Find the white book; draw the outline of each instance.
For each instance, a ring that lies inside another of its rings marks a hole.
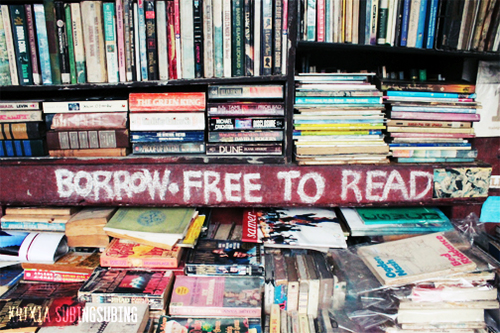
[[[231,44],[232,37],[231,4],[231,0],[222,0],[223,6],[223,11],[222,15],[223,21],[223,61],[224,77],[232,77],[232,70],[231,66],[232,60],[232,56],[231,52],[232,48],[232,42]]]
[[[205,130],[205,116],[204,112],[185,112],[181,113],[177,112],[171,112],[155,113],[150,112],[146,113],[130,113],[130,131],[152,131],[185,130]]]
[[[119,82],[118,59],[117,54],[116,35],[115,28],[116,24],[115,13],[115,3],[107,2],[103,4],[104,23],[105,43],[106,57],[108,76],[108,82],[114,83]]]
[[[19,85],[19,80],[18,76],[16,59],[14,45],[13,37],[10,19],[10,14],[8,5],[1,5],[1,9],[3,24],[5,32],[5,38],[7,49],[7,55],[9,60],[9,64],[11,80],[11,85]]]
[[[261,40],[262,26],[261,22],[262,8],[262,0],[254,0],[254,16],[253,21],[254,27],[254,33],[253,37],[254,41],[254,76],[261,76]]]
[[[52,76],[49,50],[45,16],[45,12],[43,4],[33,4],[33,10],[37,34],[37,39],[39,56],[40,66],[40,70],[42,78],[42,84],[47,85],[52,85]]]
[[[341,7],[342,1],[340,0],[332,0],[333,2],[333,15],[332,19],[333,23],[333,43],[337,43],[341,42],[341,28],[342,14]],[[366,0],[369,1],[371,0]]]
[[[140,76],[137,77],[137,81],[148,81],[148,64],[147,59],[146,32],[146,28],[144,8],[144,0],[137,0],[138,11],[137,14],[138,21],[138,25],[135,25],[138,31],[139,39],[137,39],[139,46],[139,55],[138,62],[140,70]],[[135,16],[135,10],[134,13]]]
[[[180,23],[181,45],[182,71],[182,76],[179,78],[188,79],[194,79],[195,77],[194,43],[194,33],[193,29],[194,25],[193,12],[193,0],[182,0],[179,2],[180,8]]]
[[[128,111],[128,100],[101,100],[97,101],[72,101],[50,102],[42,102],[43,113],[74,113],[97,112],[119,112]]]
[[[352,43],[354,44],[358,44],[359,34],[359,13],[360,1],[358,0],[353,0],[352,13]]]
[[[222,12],[222,0],[213,0],[213,11],[212,9],[213,17],[213,27],[214,49],[214,71],[214,75],[219,78],[224,76],[223,61],[223,35]],[[256,2],[262,0],[255,0]]]
[[[101,1],[81,1],[81,8],[82,16],[83,34],[85,47],[87,74],[87,81],[93,83],[100,83],[107,82],[107,73],[105,53],[103,20]]]
[[[404,309],[399,309],[397,316],[397,320],[399,324],[406,323],[446,323],[469,322],[484,322],[484,309],[433,309],[432,311],[426,310]]]
[[[415,47],[416,45],[417,34],[419,18],[421,2],[421,0],[412,0],[411,2],[409,18],[408,19],[408,28],[407,47]]]
[[[156,1],[156,17],[157,33],[158,59],[159,79],[165,81],[169,79],[168,72],[168,57],[167,34],[167,21],[166,4],[164,0]]]
[[[387,26],[386,39],[385,43],[390,45],[393,46],[394,44],[394,25],[396,17],[395,15],[397,8],[397,4],[395,0],[389,0],[388,5],[388,19]]]
[[[72,31],[73,42],[76,67],[77,79],[77,83],[87,83],[86,65],[84,43],[83,34],[83,30],[81,14],[80,5],[79,3],[71,3]]]
[[[214,77],[214,38],[213,15],[213,7],[212,0],[203,0],[203,39],[204,65],[204,77],[209,78]]]

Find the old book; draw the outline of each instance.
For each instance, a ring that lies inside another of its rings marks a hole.
[[[309,295],[309,277],[307,274],[307,265],[303,254],[299,254],[295,256],[298,277],[299,283],[299,289],[297,310],[298,314],[307,314],[308,309]]]
[[[318,271],[314,258],[311,255],[307,254],[304,257],[309,284],[309,288],[307,308],[307,315],[317,318],[320,301],[320,297],[324,297],[320,293],[321,289],[320,278]]]
[[[45,125],[41,122],[18,122],[14,123],[0,123],[0,140],[10,140],[15,139],[19,140],[26,139],[38,139],[42,138],[45,133]]]
[[[220,331],[226,333],[232,332],[249,333],[261,332],[262,330],[260,318],[237,317],[206,317],[195,315],[197,316],[187,316],[183,317],[169,316],[161,316],[159,319],[159,323],[157,333],[173,333],[179,330],[182,332],[189,332],[199,330],[199,328],[208,328]]]
[[[147,112],[176,111],[174,112],[185,111],[189,112],[198,111],[204,111],[206,108],[206,97],[204,92],[169,92],[165,93],[129,93],[129,108],[131,112]]]
[[[13,38],[12,34],[12,30],[10,22],[10,16],[9,9],[8,5],[0,5],[0,28],[2,32],[0,35],[0,46],[2,53],[8,55],[3,59],[1,61],[1,81],[2,85],[18,85],[19,83],[16,61]],[[43,23],[45,24],[45,19]]]
[[[76,149],[54,150],[49,150],[49,155],[53,157],[120,157],[128,155],[128,148],[97,148],[95,149]]]
[[[191,316],[195,314],[198,316],[214,316],[261,317],[262,302],[261,295],[263,280],[261,277],[215,277],[193,276],[177,276],[173,287],[169,310],[170,315],[177,316]],[[207,292],[200,294],[195,290],[207,290]]]
[[[29,206],[27,207],[5,207],[5,215],[39,215],[41,214],[46,215],[71,215],[79,211],[81,209],[75,206],[71,207],[43,207]]]
[[[20,111],[9,110],[5,111],[0,111],[0,121],[5,123],[6,122],[10,122],[10,123],[14,122],[31,121],[42,121],[42,111],[40,110],[34,110]]]
[[[399,324],[405,323],[420,324],[432,322],[433,323],[447,323],[470,322],[484,322],[484,309],[433,309],[432,311],[415,309],[398,309],[397,319]]]
[[[71,217],[71,218],[66,224],[66,228],[65,233],[68,238],[68,244],[73,247],[77,246],[72,244],[72,237],[87,236],[97,237],[104,236],[107,241],[104,243],[98,242],[94,244],[93,242],[88,245],[83,245],[90,247],[101,247],[106,246],[109,242],[108,238],[103,229],[116,210],[116,208],[98,207],[86,207]]]
[[[60,64],[61,74],[61,84],[67,84],[71,83],[69,56],[67,33],[67,29],[65,16],[64,3],[61,1],[56,1],[54,2],[56,13],[56,32],[59,43],[58,55]]]
[[[58,131],[69,130],[101,130],[126,129],[127,127],[128,116],[127,112],[90,112],[88,113],[51,113],[45,115],[45,123],[47,130],[54,130]]]
[[[107,82],[108,79],[107,74],[106,53],[104,39],[104,32],[102,6],[102,1],[81,1],[81,9],[83,33],[85,48],[87,75],[87,82],[94,83],[98,83]]]
[[[320,253],[315,251],[311,251],[312,262],[314,262],[317,272],[320,283],[319,292],[319,300],[318,309],[330,309],[332,305],[332,299],[334,292],[334,279],[332,271],[328,267],[324,255]]]
[[[148,245],[156,246],[166,249],[171,249],[180,240],[184,237],[190,224],[194,220],[198,213],[195,208],[128,208],[122,207],[116,212],[104,228],[105,232],[112,237],[123,238],[139,242]]]
[[[114,148],[127,148],[130,146],[129,139],[129,133],[127,129],[119,129],[117,130],[93,130],[71,131],[48,131],[46,134],[46,139],[48,150],[80,149]]]
[[[286,270],[288,282],[287,291],[287,301],[286,310],[289,312],[293,311],[297,311],[298,307],[299,289],[299,280],[297,271],[296,262],[295,258],[291,256],[286,256],[285,258],[286,266]]]
[[[24,278],[26,280],[32,281],[55,282],[61,282],[65,283],[74,282],[82,282],[88,279],[95,268],[99,266],[99,252],[90,253],[86,252],[74,252],[72,251],[62,257],[52,264],[29,263],[23,263],[22,266],[25,271]]]
[[[40,139],[30,139],[26,140],[0,140],[0,157],[7,157],[40,156],[44,156],[47,154],[44,140]]]
[[[43,112],[47,114],[54,113],[76,113],[99,112],[124,112],[128,111],[128,101],[121,99],[116,99],[112,100],[77,100],[55,101],[44,101],[42,104]]]
[[[26,13],[23,4],[15,5],[13,4],[9,6],[12,30],[18,73],[18,77],[20,85],[33,85],[32,67],[30,49],[27,45],[29,45],[28,28],[26,18]]]
[[[433,278],[461,272],[473,271],[476,267],[475,263],[453,245],[447,238],[445,233],[433,233],[431,234],[374,245],[362,246],[358,249],[358,254],[365,263],[381,283],[386,286],[399,285],[405,284],[425,279]]]
[[[0,218],[0,221],[2,230],[22,230],[45,231],[59,231],[64,232],[66,223],[71,217],[70,215],[43,215],[39,214],[27,215],[22,215],[6,214]]]
[[[130,113],[130,131],[156,131],[179,130],[204,130],[206,118],[204,112],[146,112],[142,113]]]
[[[173,281],[173,273],[171,270],[149,269],[116,269],[96,268],[91,276],[78,291],[78,297],[80,301],[98,303],[144,303],[149,304],[150,310],[160,310],[165,308],[167,304],[166,300],[170,292]]]
[[[41,263],[53,263],[58,259],[68,252],[67,241],[63,233],[33,232],[9,231],[0,231],[0,246],[1,250],[0,258],[4,261],[34,262]]]
[[[76,72],[77,77],[76,79],[77,83],[86,83],[87,81],[86,65],[84,43],[83,36],[83,32],[81,12],[81,8],[79,3],[71,3],[71,15],[72,23],[71,27],[72,32]]]
[[[30,52],[31,58],[32,72],[33,80],[33,84],[37,85],[41,85],[41,78],[37,52],[36,53],[37,47],[35,25],[34,11],[31,4],[26,4],[24,5],[26,16],[27,29],[28,37],[28,43],[32,52]]]
[[[123,239],[114,238],[101,255],[100,260],[101,267],[120,267],[125,268],[129,267],[148,268],[174,268],[178,267],[181,256],[183,252],[181,248],[177,247],[174,247],[170,250],[168,250]]]

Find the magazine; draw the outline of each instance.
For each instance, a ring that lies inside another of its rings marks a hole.
[[[5,261],[48,263],[53,263],[69,251],[66,238],[64,233],[38,232],[4,231],[0,231],[0,260]]]

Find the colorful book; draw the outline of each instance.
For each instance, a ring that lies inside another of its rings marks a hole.
[[[283,116],[284,114],[284,103],[264,102],[230,102],[228,103],[208,103],[207,106],[208,115],[212,116]]]
[[[72,149],[85,149],[108,148],[126,148],[130,146],[129,141],[129,133],[127,129],[119,129],[117,130],[95,130],[61,131],[47,131],[46,136],[47,148],[51,150]]]
[[[42,122],[17,122],[15,123],[0,123],[0,140],[9,140],[38,139],[42,138],[45,132],[45,128]]]
[[[478,96],[474,93],[470,94],[455,93],[447,92],[433,92],[411,91],[403,91],[389,90],[386,92],[386,96],[412,97],[416,97],[437,98],[475,98]]]
[[[104,303],[119,303],[123,304],[142,303],[149,304],[150,310],[163,310],[167,305],[167,297],[170,292],[173,281],[173,272],[170,270],[148,269],[109,269],[100,267],[95,269],[91,276],[83,285],[78,292],[78,299],[83,302]]]
[[[167,11],[167,48],[168,58],[168,79],[177,79],[178,75],[178,68],[177,63],[179,58],[178,54],[179,50],[176,43],[175,20],[175,2],[167,1],[166,5]]]
[[[0,58],[0,85],[4,86],[12,84],[11,78],[11,74],[9,62],[9,56]],[[0,5],[0,53],[8,55],[9,53],[5,34],[4,21],[2,17],[2,12],[3,8]]]
[[[202,22],[206,19],[203,13],[203,8],[204,2],[200,0],[193,0],[193,29],[194,47],[194,51],[195,77],[198,78],[204,77],[204,46],[203,48],[204,38],[203,36],[204,32],[204,22]]]
[[[254,2],[250,0],[244,0],[244,45],[245,51],[244,60],[245,72],[245,76],[254,76],[254,52],[253,31],[254,33],[253,24],[253,12]]]
[[[223,55],[224,55],[223,44],[223,34],[222,11],[222,0],[213,0],[212,15],[213,13],[213,48],[214,76],[218,78],[224,76]]]
[[[280,129],[284,129],[285,125],[284,119],[280,118],[240,118],[218,117],[208,117],[208,127],[209,131],[216,131],[249,130],[261,130]]]
[[[263,279],[259,277],[249,277],[245,276],[237,277],[215,276],[217,277],[191,276],[177,276],[173,287],[169,310],[170,315],[177,316],[191,316],[195,314],[198,316],[230,316],[260,318],[262,307],[262,301],[261,297],[263,284]],[[206,290],[207,293],[199,293],[195,290]]]
[[[382,208],[374,207],[359,207],[355,209],[365,224],[369,225],[374,224],[392,224],[415,223],[444,223],[449,222],[449,219],[445,216],[443,212],[436,207],[386,207]]]
[[[197,210],[193,208],[127,208],[123,207],[118,210],[109,221],[104,228],[105,232],[112,237],[123,238],[149,245],[160,247],[166,249],[171,249],[180,240],[184,237],[191,223],[197,215]]]
[[[44,156],[47,154],[44,139],[33,139],[29,140],[0,140],[0,157],[23,157],[40,156]]]
[[[19,264],[14,263],[7,266],[0,267],[0,296],[6,292],[15,285],[23,278],[24,272],[23,267]]]
[[[141,75],[136,79],[139,81],[148,81],[148,70],[147,51],[146,32],[145,9],[145,0],[137,0],[138,10],[138,27],[137,25],[139,39],[138,39],[137,43],[139,50],[139,58],[138,62],[140,63],[140,71]]]
[[[67,38],[67,31],[65,15],[64,3],[61,1],[54,1],[56,16],[56,25],[57,29],[56,32],[59,43],[58,56],[59,56],[61,73],[61,84],[69,84],[71,81],[70,73],[69,54]]]
[[[22,85],[32,85],[33,83],[31,57],[29,45],[28,26],[27,27],[26,15],[24,5],[9,5],[13,39],[17,65],[19,82]]]
[[[244,0],[232,0],[232,15],[231,19],[232,27],[232,45],[231,43],[232,51],[232,63],[231,61],[232,68],[231,72],[233,77],[245,76],[245,47],[244,40],[245,42],[244,29]]]
[[[391,118],[394,119],[424,120],[429,120],[452,121],[467,121],[476,122],[480,120],[480,114],[472,113],[445,113],[431,112],[395,111],[391,111]]]
[[[236,156],[241,155],[283,155],[283,143],[206,143],[206,155],[232,155]]]
[[[146,27],[146,38],[147,60],[147,66],[148,80],[159,80],[158,65],[158,54],[157,35],[156,30],[157,28],[155,12],[155,1],[151,0],[144,0],[144,11]]]
[[[4,123],[7,122],[40,121],[42,121],[42,111],[40,110],[35,110],[19,111],[9,110],[7,111],[0,111],[0,122]]]
[[[27,30],[28,36],[29,46],[31,50],[30,54],[31,56],[32,74],[33,78],[33,84],[37,85],[41,85],[41,78],[37,52],[36,34],[35,29],[35,22],[33,10],[31,4],[25,4],[24,7],[25,7]]]
[[[282,85],[217,85],[213,85],[208,87],[208,99],[232,99],[237,98],[260,99],[282,99],[284,98]]]
[[[156,1],[156,14],[157,36],[158,60],[158,79],[164,81],[169,80],[168,51],[168,41],[167,32],[168,28],[167,13],[167,6],[166,1]]]
[[[119,82],[118,58],[115,27],[116,26],[115,3],[108,2],[103,4],[104,28],[105,49],[106,51],[106,62],[107,66],[108,82],[113,83]]]
[[[195,154],[204,153],[206,149],[204,142],[141,142],[137,143],[132,143],[132,150],[134,154]]]
[[[284,132],[282,131],[262,130],[264,131],[259,130],[257,131],[226,131],[208,132],[208,142],[279,142],[284,140]]]
[[[73,40],[73,36],[72,21],[73,23],[71,12],[71,4],[65,2],[64,7],[66,26],[66,33],[68,48],[68,57],[70,72],[70,84],[77,84],[77,77],[75,57],[75,53]]]
[[[130,133],[130,140],[132,143],[147,142],[203,142],[205,137],[205,131],[135,131]]]
[[[47,130],[107,130],[126,129],[127,127],[128,116],[127,112],[100,112],[78,113],[71,113],[51,113],[45,114],[45,122]]]
[[[146,112],[177,111],[175,112],[184,111],[190,112],[197,111],[204,111],[206,108],[206,97],[204,92],[185,92],[187,93],[179,92],[169,93],[129,93],[129,108],[131,112]]]
[[[380,97],[313,97],[308,96],[304,97],[295,97],[295,104],[380,104],[382,100]]]
[[[212,317],[190,316],[186,317],[164,316],[160,316],[157,333],[173,333],[179,330],[189,332],[201,329],[207,332],[213,332],[217,331],[222,332],[259,333],[262,332],[261,318],[235,317]]]
[[[262,75],[272,75],[273,56],[272,52],[273,42],[273,21],[272,17],[273,9],[273,0],[262,0],[262,24],[261,47],[261,71]]]
[[[63,233],[33,232],[9,231],[0,231],[0,247],[2,250],[0,257],[3,261],[33,262],[42,263],[53,263],[69,251],[66,240]]]
[[[26,215],[6,214],[0,218],[2,230],[46,231],[63,232],[65,231],[66,222],[70,219],[70,215],[63,216],[51,215]]]
[[[142,244],[124,239],[114,238],[102,253],[100,257],[100,263],[102,267],[118,267],[125,268],[129,267],[142,268],[175,268],[179,266],[179,262],[183,252],[182,248],[176,247],[169,250]]]

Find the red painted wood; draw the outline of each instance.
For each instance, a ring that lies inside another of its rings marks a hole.
[[[482,202],[486,198],[442,199],[432,199],[432,177],[434,169],[443,165],[370,165],[301,167],[290,165],[222,165],[138,163],[139,159],[122,163],[117,160],[112,163],[98,160],[66,160],[62,163],[51,160],[30,161],[29,163],[5,162],[0,163],[0,205],[111,205],[220,206],[351,206],[372,204],[385,205],[449,204],[464,202]]]

